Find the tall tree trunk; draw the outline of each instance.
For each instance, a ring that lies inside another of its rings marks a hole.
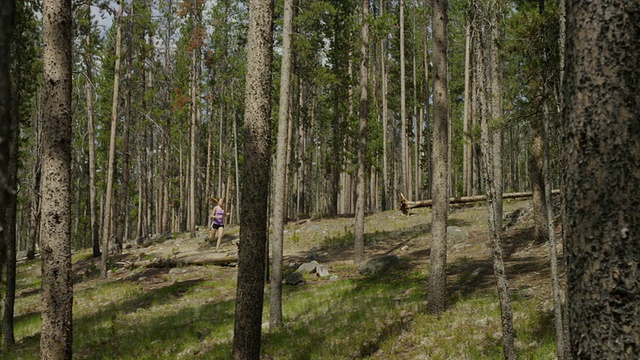
[[[447,33],[448,17],[447,12],[448,0],[432,0],[433,14],[433,38],[434,46],[433,55],[434,77],[433,81],[434,93],[434,113],[432,173],[434,178],[432,191],[433,197],[433,209],[431,251],[428,299],[428,309],[431,314],[438,315],[444,312],[446,295],[446,259],[447,241],[448,194],[449,161],[448,154],[449,126],[448,113],[449,103],[448,94]]]
[[[93,95],[93,56],[91,38],[91,20],[89,22],[85,39],[85,48],[84,57],[87,75],[86,93],[87,101],[87,122],[89,162],[89,201],[90,223],[90,231],[93,254],[94,258],[101,256],[100,248],[99,227],[98,221],[97,206],[96,173],[96,161],[94,113],[93,104],[94,100]],[[91,14],[91,7],[92,1],[87,1],[87,13]]]
[[[494,53],[490,54],[492,58],[488,59],[484,53],[485,40],[488,35],[486,29],[487,25],[481,24],[482,29],[478,29],[481,33],[479,37],[480,41],[477,45],[477,79],[479,88],[478,99],[481,129],[482,169],[487,198],[490,199],[488,206],[488,222],[493,253],[493,266],[497,284],[497,288],[501,312],[504,359],[516,359],[514,338],[515,334],[513,326],[513,315],[502,253],[501,234],[501,223],[498,218],[500,206],[497,202],[503,198],[496,195],[496,184],[502,180],[497,178],[495,163],[494,129],[490,129],[489,122],[492,115],[494,100],[493,96],[489,99],[487,79],[486,62],[489,68],[492,64]],[[487,42],[494,42],[492,30],[491,37]]]
[[[198,60],[197,62],[198,53],[197,49],[199,45],[195,45],[198,40],[192,39],[192,44],[191,83],[191,102],[190,145],[190,149],[189,188],[189,226],[191,239],[196,236],[196,178],[196,155],[197,151],[196,132],[197,127],[198,97],[197,72]],[[196,8],[194,15],[194,27],[198,26],[196,23],[198,18],[197,1],[194,1]],[[195,37],[195,33],[191,36]]]
[[[543,20],[542,25],[542,35],[543,47],[541,73],[542,84],[543,104],[543,127],[546,140],[544,144],[543,172],[544,182],[544,192],[546,208],[546,212],[547,236],[550,249],[550,268],[552,284],[552,291],[554,306],[554,319],[556,339],[556,353],[559,359],[563,359],[566,346],[564,337],[563,312],[563,307],[560,292],[561,292],[559,280],[557,258],[557,250],[555,232],[553,205],[551,191],[550,152],[550,142],[552,141],[550,133],[550,112],[548,98],[550,93],[548,85],[548,77],[546,73],[549,68],[548,59],[548,47],[546,43],[546,35],[547,37],[546,25]],[[540,0],[539,4],[539,8],[542,19],[545,19],[545,8],[544,0]]]
[[[11,76],[11,68],[12,64],[11,55],[15,10],[15,0],[2,0],[0,3],[0,206],[4,207],[9,201],[10,193],[11,189],[9,183],[9,170],[11,142],[12,135],[11,130]],[[8,224],[6,221],[6,214],[2,213],[0,216],[0,279],[2,279],[2,271],[4,267],[5,253],[6,255],[5,240],[8,234],[4,230]]]
[[[243,221],[238,258],[238,279],[233,346],[233,359],[259,359],[261,343],[261,327],[264,292],[265,262],[267,235],[267,207],[270,178],[269,174],[271,153],[270,148],[271,77],[272,49],[273,0],[249,0],[249,28],[247,38],[247,65],[245,99],[244,148],[245,160],[242,167],[242,179],[247,186],[242,187],[241,217]]]
[[[467,196],[471,195],[473,172],[473,138],[471,132],[473,126],[472,87],[472,56],[471,51],[472,43],[471,28],[473,12],[470,8],[474,0],[469,0],[469,10],[467,13],[467,23],[465,29],[465,72],[464,77],[465,81],[464,90],[464,108],[463,131],[463,194]]]
[[[355,264],[359,264],[363,262],[365,258],[364,243],[364,229],[365,201],[366,197],[365,188],[366,147],[367,135],[368,101],[368,87],[369,47],[369,0],[361,0],[362,9],[361,30],[362,42],[361,46],[360,81],[359,122],[358,153],[358,163],[356,193],[355,229],[354,252],[354,260]]]
[[[566,126],[563,141],[564,174],[566,183],[566,230],[568,258],[568,297],[572,355],[577,358],[635,359],[640,352],[640,291],[640,267],[640,234],[637,230],[640,225],[640,171],[640,125],[640,73],[637,68],[640,57],[640,41],[639,32],[640,6],[624,1],[566,1],[566,69],[564,122]]]
[[[494,179],[493,183],[495,194],[495,212],[496,230],[502,233],[502,226],[503,202],[502,195],[504,190],[503,179],[502,153],[503,143],[502,116],[503,118],[502,103],[502,91],[501,84],[502,80],[501,56],[500,51],[501,43],[499,21],[501,17],[499,13],[504,6],[501,0],[496,0],[492,5],[490,18],[491,28],[491,59],[490,63],[491,85],[491,119],[493,124],[491,129],[492,163]]]
[[[6,171],[6,191],[3,209],[5,211],[2,226],[0,242],[4,242],[6,249],[6,285],[4,315],[2,319],[2,327],[4,335],[4,344],[8,349],[15,344],[14,331],[14,308],[16,293],[17,260],[16,256],[17,248],[16,244],[17,232],[16,220],[17,214],[18,170],[19,144],[18,133],[19,135],[21,92],[23,87],[20,79],[25,75],[20,73],[19,66],[21,60],[21,55],[17,48],[19,44],[14,40],[11,44],[14,56],[11,60],[11,76],[10,127],[7,139],[1,139],[9,142],[8,165]],[[17,13],[20,14],[24,6],[19,6]],[[0,268],[3,262],[0,261]],[[0,270],[0,279],[2,278]]]
[[[110,139],[107,178],[107,187],[105,196],[104,207],[102,245],[101,270],[101,278],[107,279],[107,262],[109,251],[109,243],[112,232],[111,226],[112,222],[113,192],[113,187],[115,168],[115,159],[119,97],[120,73],[121,59],[122,27],[122,17],[124,5],[120,0],[119,9],[117,17],[116,44],[115,65],[111,116]]]
[[[71,162],[71,125],[72,49],[71,38],[72,14],[70,1],[51,0],[44,2],[43,13],[43,36],[44,44],[43,65],[44,75],[43,100],[44,118],[42,124],[43,161],[42,168],[42,224],[40,237],[42,244],[42,315],[40,353],[41,359],[72,359],[72,319],[73,289],[71,257],[71,203],[70,184]]]
[[[399,5],[399,19],[400,55],[400,87],[401,91],[400,95],[401,99],[401,107],[400,111],[401,123],[401,168],[402,173],[401,177],[402,181],[401,186],[401,192],[407,194],[411,194],[410,188],[409,171],[409,157],[407,128],[406,109],[406,89],[405,78],[406,74],[405,65],[404,13],[404,9],[405,5],[404,0],[400,0]]]
[[[424,105],[424,121],[425,135],[424,133],[425,143],[424,147],[425,151],[425,157],[427,161],[426,167],[427,171],[426,198],[431,198],[433,194],[431,194],[433,178],[433,172],[431,158],[431,141],[430,130],[431,126],[430,122],[431,120],[430,109],[429,107],[431,94],[430,87],[429,57],[428,44],[428,32],[425,32],[424,41],[424,50],[423,55],[425,83],[424,92],[424,97],[423,101]],[[428,4],[431,0],[424,0],[425,16],[425,23],[430,18],[428,10]],[[425,24],[425,28],[429,25]]]
[[[388,127],[388,103],[387,99],[388,91],[388,83],[386,59],[387,53],[387,45],[386,38],[383,37],[381,44],[381,50],[380,54],[381,60],[382,106],[382,124],[383,146],[383,189],[382,206],[383,210],[387,210],[390,208],[389,189],[391,188],[390,183],[388,163],[388,156],[387,145],[388,141],[387,137]],[[385,7],[384,0],[380,0],[380,15],[383,16]]]
[[[565,107],[563,87],[565,82],[564,78],[565,64],[566,22],[566,11],[565,0],[559,0],[558,6],[559,10],[559,44],[558,44],[560,64],[560,82],[558,90],[558,112],[561,118]],[[572,359],[571,351],[568,297],[565,291],[565,296],[562,297],[563,338],[564,342],[561,357],[559,354],[559,360],[568,360]],[[568,218],[566,214],[566,204],[564,204],[566,197],[566,191],[567,187],[565,181],[565,177],[561,177],[561,187],[564,193],[561,196],[563,203],[561,210],[561,218],[563,219],[562,228],[563,262],[566,268],[568,268],[568,256],[566,236],[566,222]],[[562,156],[560,161],[564,160]]]
[[[293,10],[293,0],[284,0],[284,13],[282,59],[279,108],[277,148],[274,189],[273,222],[273,234],[270,242],[272,259],[270,305],[270,329],[280,328],[283,324],[282,317],[283,243],[283,233],[286,214],[285,195],[287,164],[288,134],[290,130],[288,124],[289,120],[292,56]]]
[[[125,85],[127,83],[125,101],[125,113],[122,137],[122,182],[120,190],[120,195],[117,204],[117,220],[116,229],[114,229],[116,248],[118,252],[122,250],[125,239],[125,231],[127,227],[129,208],[129,191],[130,169],[130,156],[129,149],[130,127],[133,115],[132,108],[132,97],[133,87],[132,83],[133,61],[133,19],[135,6],[135,0],[131,0],[131,12],[127,19],[127,30],[126,39],[127,43],[126,66],[126,76]],[[146,102],[143,99],[143,111],[146,106]],[[142,55],[140,60],[144,63],[144,55]],[[142,77],[144,82],[145,76]],[[144,88],[146,90],[146,82]]]

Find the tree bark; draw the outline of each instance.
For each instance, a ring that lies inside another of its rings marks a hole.
[[[293,0],[284,0],[284,9],[283,38],[279,109],[277,150],[274,187],[273,226],[273,234],[270,242],[272,259],[270,299],[270,329],[274,330],[283,326],[282,315],[283,243],[283,235],[286,212],[286,177],[288,168],[287,151],[289,138],[288,134],[290,130],[288,125],[290,102],[292,55],[293,9]]]
[[[115,66],[111,115],[110,138],[107,177],[107,185],[104,206],[101,264],[101,278],[107,279],[107,262],[109,251],[109,242],[111,237],[112,231],[111,227],[113,214],[112,215],[114,184],[116,142],[119,101],[119,96],[121,57],[122,29],[122,17],[124,6],[121,0],[120,1],[118,14],[116,19],[117,23],[115,51]]]
[[[249,28],[247,38],[247,66],[245,99],[244,148],[245,160],[242,167],[242,178],[246,186],[242,187],[241,217],[243,222],[240,240],[234,336],[233,341],[233,359],[259,359],[261,343],[261,327],[264,292],[266,243],[267,239],[267,207],[270,178],[269,174],[271,155],[270,147],[271,79],[273,8],[273,0],[249,0]]]
[[[2,0],[0,3],[0,207],[4,208],[5,204],[8,204],[11,190],[9,182],[9,168],[11,153],[11,140],[12,142],[11,123],[11,72],[12,60],[11,53],[15,11],[15,1],[11,0]],[[2,273],[6,253],[5,240],[7,233],[3,230],[8,225],[5,212],[0,211],[0,245],[0,279],[2,279]]]
[[[464,90],[464,96],[463,145],[463,194],[468,196],[472,195],[473,163],[473,137],[471,133],[473,126],[473,113],[472,78],[472,61],[471,46],[472,40],[471,31],[473,18],[473,12],[471,9],[472,0],[468,2],[470,8],[467,14],[467,23],[465,29],[465,72],[464,77],[465,81]]]
[[[87,99],[87,126],[89,161],[89,196],[90,228],[91,241],[93,253],[93,257],[96,258],[100,256],[100,244],[97,205],[96,174],[96,162],[94,113],[93,104],[93,56],[91,38],[91,20],[89,22],[85,39],[85,54],[84,58],[87,75],[86,93]],[[87,1],[87,14],[91,13],[91,7],[92,1]]]
[[[501,232],[500,223],[497,218],[499,209],[498,203],[499,197],[495,195],[497,190],[495,184],[501,180],[496,179],[495,164],[494,137],[489,125],[489,120],[491,116],[491,106],[488,91],[486,69],[490,64],[484,65],[488,60],[484,52],[484,39],[488,36],[486,28],[487,25],[480,25],[480,42],[477,47],[478,81],[480,92],[478,96],[478,103],[480,112],[482,161],[482,169],[487,197],[490,201],[488,208],[488,223],[493,254],[493,266],[497,284],[497,289],[501,313],[503,348],[505,359],[515,359],[516,355],[514,342],[515,334],[513,326],[513,315],[502,253]],[[490,36],[489,42],[493,42],[493,36]]]
[[[44,75],[43,102],[44,116],[42,126],[43,159],[42,170],[42,224],[40,237],[42,245],[42,315],[40,353],[41,359],[72,359],[72,310],[73,300],[71,250],[71,203],[70,184],[71,162],[71,90],[72,85],[71,32],[72,22],[71,2],[67,0],[52,0],[44,2],[43,13],[43,36],[44,44],[43,65]]]
[[[365,258],[364,243],[364,232],[365,228],[364,219],[366,194],[365,189],[366,148],[367,134],[368,102],[369,35],[369,0],[362,0],[361,3],[362,8],[361,31],[362,42],[360,52],[361,52],[360,75],[359,123],[357,184],[356,187],[356,207],[355,216],[354,263],[359,264],[363,262]]]
[[[568,259],[568,298],[572,353],[575,358],[614,359],[636,359],[640,351],[640,267],[640,234],[637,230],[640,223],[640,172],[637,167],[640,162],[640,73],[637,68],[640,55],[640,7],[637,2],[613,1],[566,1],[566,70],[564,122],[566,126],[563,139],[564,176],[566,183],[566,228]]]
[[[401,168],[402,172],[401,177],[401,191],[408,194],[412,194],[409,176],[410,169],[407,130],[406,107],[406,86],[405,79],[406,73],[405,66],[405,62],[404,11],[405,4],[404,0],[400,0],[399,5],[399,21],[400,73],[400,108],[401,128],[400,132],[401,140]]]
[[[449,105],[448,92],[447,35],[448,16],[447,14],[448,0],[432,0],[433,16],[432,20],[434,45],[433,55],[434,77],[433,83],[434,89],[434,115],[432,165],[434,181],[432,191],[434,201],[432,225],[432,236],[428,298],[428,309],[431,314],[439,315],[444,312],[446,304],[446,269],[448,198],[449,158],[448,150],[449,134],[449,126],[448,111]]]

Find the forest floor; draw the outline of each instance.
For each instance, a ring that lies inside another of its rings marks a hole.
[[[397,210],[370,214],[365,219],[366,259],[385,254],[396,254],[401,260],[401,269],[376,280],[360,274],[353,262],[353,218],[312,219],[288,223],[285,229],[284,250],[285,274],[291,273],[301,264],[314,260],[328,268],[330,277],[305,275],[305,286],[285,286],[283,296],[285,323],[290,322],[281,333],[268,334],[268,286],[265,301],[263,355],[265,359],[365,358],[394,359],[501,358],[500,328],[491,245],[488,237],[486,203],[452,207],[449,216],[447,263],[448,316],[433,320],[425,311],[430,249],[431,209],[414,209],[408,217]],[[209,229],[201,229],[193,239],[187,233],[158,238],[142,246],[128,243],[122,253],[110,256],[110,272],[107,280],[99,278],[99,259],[93,259],[87,251],[74,255],[74,322],[74,345],[74,358],[132,358],[228,358],[232,329],[237,269],[233,261],[225,265],[176,264],[166,259],[237,255],[237,247],[232,241],[238,238],[238,226],[228,226],[219,253],[209,241]],[[521,358],[553,358],[552,305],[548,244],[534,240],[530,201],[509,201],[504,207],[506,225],[502,241],[506,272],[515,307],[518,336],[517,345]],[[139,323],[134,313],[155,313],[159,306],[175,315],[163,315],[167,327],[184,328],[186,333],[195,332],[192,339],[176,343],[169,341],[172,335],[161,335],[163,325],[149,325],[157,335],[142,334],[119,328]],[[39,304],[31,297],[37,293],[38,281],[19,279],[16,315],[23,321],[38,313]],[[39,333],[32,318],[28,325],[16,323],[18,348],[8,358],[32,358],[24,354],[33,353]],[[25,263],[19,268],[23,277],[40,271],[36,263]],[[146,345],[110,344],[132,336]],[[371,326],[366,320],[372,309],[381,323]],[[347,327],[348,335],[341,334],[340,325],[325,321],[335,316],[334,322]],[[361,302],[352,304],[353,293]],[[302,340],[303,336],[321,338]],[[308,330],[309,326],[325,329]]]

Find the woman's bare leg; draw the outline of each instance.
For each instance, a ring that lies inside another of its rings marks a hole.
[[[220,245],[222,237],[223,237],[224,229],[224,227],[222,227],[220,228],[219,229],[217,243],[216,247],[216,251],[217,251]]]
[[[216,230],[218,229],[212,228],[211,237],[211,243],[213,243],[215,241],[216,237]]]

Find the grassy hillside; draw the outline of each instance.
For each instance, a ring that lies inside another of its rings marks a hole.
[[[312,220],[287,226],[285,237],[285,265],[288,273],[312,258],[329,268],[331,276],[324,279],[305,274],[305,286],[284,286],[283,301],[285,329],[271,334],[268,330],[268,287],[265,298],[262,357],[268,359],[501,359],[501,327],[486,222],[486,207],[482,205],[453,208],[450,215],[450,236],[448,250],[448,310],[439,319],[426,314],[426,287],[429,270],[430,209],[416,209],[411,216],[404,216],[397,210],[370,215],[366,219],[367,257],[390,252],[401,258],[401,267],[391,273],[375,277],[361,276],[352,261],[353,220],[344,218]],[[233,332],[236,274],[236,267],[210,265],[167,268],[130,267],[136,260],[174,257],[185,251],[209,252],[214,249],[203,240],[208,235],[202,231],[197,239],[188,239],[186,233],[141,249],[134,246],[111,259],[111,272],[108,280],[99,280],[99,259],[91,259],[90,251],[74,254],[75,289],[74,306],[74,359],[229,359]],[[505,212],[524,209],[518,222],[506,229],[504,241],[507,272],[512,295],[518,356],[522,359],[553,359],[555,349],[549,275],[549,247],[533,241],[528,201],[505,203]],[[2,354],[5,359],[37,359],[39,354],[40,298],[39,261],[19,264],[16,310],[16,349]],[[231,253],[236,248],[227,238],[221,249]],[[230,228],[228,232],[232,237],[239,229]]]

